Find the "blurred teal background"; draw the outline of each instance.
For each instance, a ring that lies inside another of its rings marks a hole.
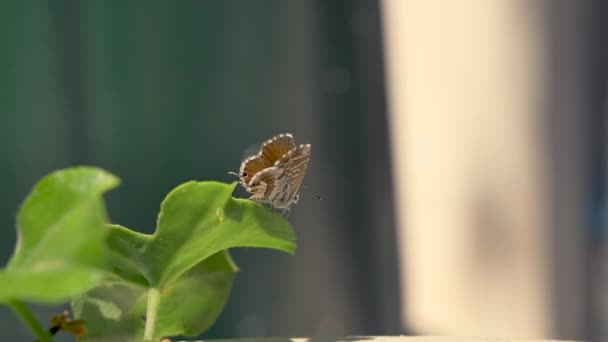
[[[37,180],[55,169],[82,164],[96,165],[119,175],[124,183],[106,197],[112,221],[143,232],[153,232],[160,202],[173,187],[188,180],[234,181],[227,171],[237,171],[242,158],[256,150],[261,142],[280,132],[293,132],[297,143],[312,143],[312,159],[301,197],[290,218],[298,234],[298,252],[295,257],[264,250],[237,250],[232,253],[241,269],[225,312],[205,337],[296,335],[395,334],[400,332],[394,230],[378,2],[372,1],[292,1],[270,0],[244,1],[9,1],[0,5],[0,166],[0,260],[7,262],[15,242],[14,218],[19,205]],[[31,335],[4,306],[0,310],[0,336],[2,341],[31,341]],[[37,317],[43,321],[62,309],[37,307]],[[246,196],[240,188],[235,195]]]

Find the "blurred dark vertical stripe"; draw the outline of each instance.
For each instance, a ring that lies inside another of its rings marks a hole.
[[[367,207],[369,203],[364,190],[366,187],[364,150],[366,133],[362,120],[363,114],[356,104],[359,89],[355,87],[361,79],[355,64],[355,52],[356,44],[353,27],[354,3],[349,1],[321,2],[319,22],[322,28],[322,34],[320,42],[320,78],[322,113],[324,120],[319,121],[323,137],[326,141],[322,143],[327,150],[327,164],[332,166],[328,175],[336,190],[340,189],[344,197],[333,211],[335,246],[342,254],[336,260],[342,269],[344,285],[348,284],[344,290],[345,306],[349,311],[344,324],[344,330],[357,334],[365,335],[376,323],[376,319],[372,313],[372,299],[365,295],[371,292],[371,287],[367,278],[372,267],[366,229],[370,229],[366,223],[369,219]],[[358,170],[355,172],[344,172],[344,170]]]
[[[607,123],[608,84],[608,1],[596,0],[589,4],[586,10],[589,14],[588,26],[589,30],[588,35],[589,55],[586,72],[589,76],[589,88],[588,93],[590,105],[590,121],[587,127],[589,142],[589,152],[590,156],[588,214],[591,220],[588,241],[590,257],[587,276],[587,288],[584,294],[585,302],[590,318],[584,328],[587,332],[587,339],[595,341],[607,341],[608,328],[604,325],[608,322],[606,303],[605,297],[608,292],[608,286],[606,274],[606,261],[608,236],[607,232],[606,211],[608,207],[607,190],[607,156],[606,143],[608,142],[606,134]]]
[[[355,44],[354,53],[354,68],[359,77],[354,89],[357,99],[355,103],[359,112],[361,128],[360,137],[364,145],[362,149],[363,160],[361,177],[365,182],[363,198],[367,198],[366,208],[368,216],[365,222],[366,226],[355,250],[371,249],[367,257],[370,261],[369,273],[359,274],[360,280],[368,283],[364,296],[367,300],[363,309],[367,314],[367,334],[399,334],[403,332],[400,316],[400,308],[399,269],[397,263],[397,249],[396,226],[393,202],[392,168],[388,127],[388,118],[384,72],[383,43],[379,1],[371,0],[353,0],[352,27]]]
[[[399,288],[397,258],[396,233],[393,204],[393,196],[386,102],[385,97],[382,40],[379,2],[370,0],[320,2],[320,24],[322,28],[320,77],[323,86],[330,85],[321,98],[323,119],[320,126],[321,136],[327,139],[324,144],[334,168],[328,176],[333,180],[337,189],[346,194],[341,210],[333,213],[343,223],[335,227],[348,261],[346,265],[349,269],[352,314],[347,329],[349,334],[401,334]],[[331,81],[339,87],[340,77],[347,77],[348,89],[342,93],[331,87]]]
[[[547,131],[547,151],[552,169],[551,180],[552,196],[549,200],[553,216],[551,237],[552,255],[555,267],[551,272],[555,295],[552,299],[555,337],[562,339],[591,340],[605,340],[606,336],[599,336],[601,321],[597,309],[602,297],[600,290],[602,258],[602,224],[598,212],[604,204],[605,178],[605,123],[607,60],[606,55],[607,6],[605,1],[597,0],[576,2],[564,0],[545,2],[547,13],[547,63],[548,67],[547,92],[547,114],[543,126]]]
[[[56,45],[57,57],[59,64],[59,83],[63,88],[64,102],[66,111],[65,116],[68,120],[68,145],[70,149],[71,161],[79,164],[91,162],[90,152],[91,148],[89,121],[91,107],[89,101],[88,84],[85,75],[85,55],[83,50],[84,46],[82,30],[82,7],[86,3],[76,0],[59,0],[49,2],[50,6],[51,22]]]
[[[608,1],[596,0],[589,4],[585,11],[589,13],[587,40],[589,54],[585,72],[589,77],[588,100],[590,104],[589,116],[589,122],[586,128],[588,139],[589,157],[587,214],[590,219],[590,229],[588,233],[589,261],[587,276],[587,289],[583,294],[589,317],[584,328],[587,333],[585,337],[593,341],[606,341],[608,337],[605,325],[608,319],[604,316],[607,312],[605,297],[608,292],[606,280],[606,253],[607,239],[606,228],[607,188],[606,179],[607,173],[606,166],[606,129],[608,77]]]

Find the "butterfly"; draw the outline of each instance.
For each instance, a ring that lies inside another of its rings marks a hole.
[[[256,154],[244,159],[241,164],[238,176],[242,185],[251,195],[249,199],[259,202],[269,204],[273,207],[289,212],[291,205],[297,203],[299,198],[299,190],[306,172],[310,158],[311,148],[310,144],[295,145],[293,136],[287,132],[276,136],[264,142],[261,146],[260,151]]]

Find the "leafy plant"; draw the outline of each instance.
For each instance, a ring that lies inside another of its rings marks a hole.
[[[22,302],[58,303],[71,299],[75,317],[86,321],[88,333],[83,338],[88,341],[157,341],[165,336],[184,335],[191,336],[200,334],[216,320],[227,300],[237,269],[228,252],[232,247],[250,247],[271,248],[290,253],[295,252],[295,235],[290,225],[281,217],[263,206],[248,200],[235,199],[230,196],[236,185],[213,182],[189,182],[179,186],[169,193],[161,205],[156,232],[152,235],[142,234],[118,225],[104,225],[106,218],[102,194],[118,184],[118,179],[106,172],[95,168],[73,168],[54,173],[42,180],[34,189],[20,210],[17,221],[19,235],[17,251],[1,275],[0,301],[7,303],[31,326],[41,341],[49,341],[50,337],[35,320]]]

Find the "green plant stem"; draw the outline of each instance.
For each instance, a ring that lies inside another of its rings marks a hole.
[[[8,302],[12,309],[30,328],[39,339],[40,342],[52,342],[52,339],[49,333],[40,325],[31,312],[25,305],[24,303],[18,300],[13,300]]]
[[[156,325],[156,321],[160,300],[160,291],[155,288],[150,288],[148,291],[148,297],[146,315],[146,320],[144,334],[144,341],[148,342],[152,342],[154,338],[155,331]]]

